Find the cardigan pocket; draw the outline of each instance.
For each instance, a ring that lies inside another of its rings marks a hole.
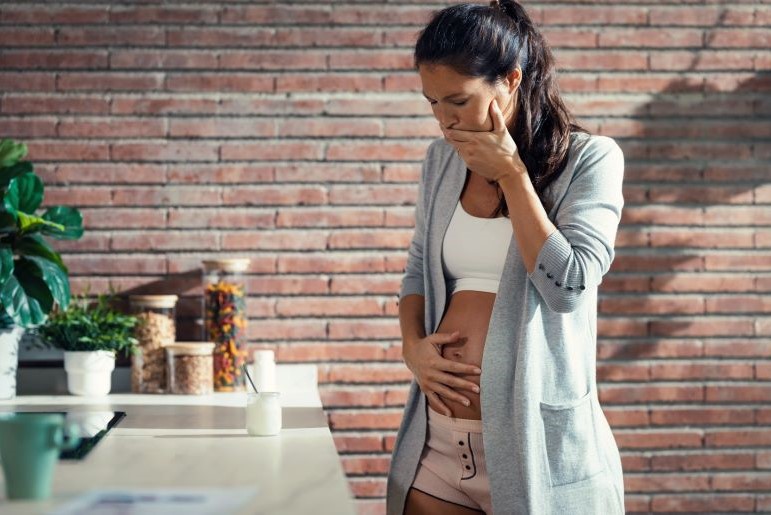
[[[571,484],[586,480],[603,471],[603,465],[598,448],[591,399],[592,389],[580,398],[566,403],[554,404],[540,402],[540,409],[543,422],[547,456],[552,486]]]

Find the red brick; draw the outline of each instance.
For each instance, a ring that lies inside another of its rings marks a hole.
[[[176,137],[213,138],[236,137],[272,137],[276,135],[275,123],[271,120],[232,118],[219,119],[203,118],[182,118],[169,120],[169,137]]]
[[[299,74],[283,73],[276,78],[276,92],[321,92],[325,93],[340,92],[378,92],[383,90],[383,79],[378,75],[336,72],[331,74],[311,73],[304,72]]]
[[[687,513],[726,512],[734,513],[754,511],[754,499],[746,494],[728,495],[716,493],[702,494],[689,493],[681,495],[666,495],[658,494],[651,500],[651,510],[655,512]]]
[[[711,380],[752,379],[753,373],[753,368],[751,363],[713,363],[691,362],[683,363],[669,362],[658,364],[651,369],[651,379],[656,380]]]
[[[111,143],[110,148],[110,153],[113,160],[128,161],[216,161],[218,157],[218,145],[213,143],[174,141],[168,141],[161,143],[150,142],[136,143]]]
[[[221,18],[222,23],[247,24],[270,24],[274,25],[297,24],[323,24],[331,21],[331,6],[301,6],[279,5],[277,6],[229,6],[222,9]]]
[[[23,47],[36,46],[52,46],[54,42],[54,30],[51,28],[37,27],[19,27],[15,28],[4,28],[0,34],[0,45],[4,47],[10,47],[19,46]]]
[[[689,402],[700,401],[704,401],[704,387],[696,385],[660,385],[654,383],[632,386],[608,385],[600,387],[599,397],[602,403],[609,403],[613,404],[626,403],[635,403],[669,401]]]
[[[619,449],[665,449],[688,448],[698,448],[702,447],[703,431],[695,429],[663,430],[640,431],[635,429],[630,430],[620,430],[614,433],[614,437],[617,442]]]
[[[706,400],[714,402],[767,402],[771,397],[771,386],[759,384],[757,385],[721,385],[718,387],[707,385],[706,390]]]
[[[57,122],[55,118],[39,118],[33,119],[17,118],[19,119],[4,118],[0,126],[0,136],[11,138],[19,139],[23,137],[52,137],[56,135],[56,130]]]
[[[345,343],[337,344],[306,343],[299,342],[280,346],[276,349],[277,355],[277,361],[286,362],[324,361],[328,362],[343,361],[382,361],[386,358],[384,346],[371,343],[357,344],[349,344]]]
[[[256,143],[222,143],[221,148],[221,158],[226,161],[233,160],[317,160],[322,158],[323,148],[321,144],[310,142],[297,142],[289,140],[285,141],[262,142]]]
[[[240,73],[202,73],[197,71],[188,73],[166,73],[165,89],[172,91],[203,91],[226,92],[274,92],[276,78],[260,74]]]
[[[16,91],[28,92],[43,91],[51,91],[55,90],[56,84],[56,76],[54,73],[36,72],[12,72],[0,71],[0,90],[5,92]]]
[[[354,297],[342,298],[296,298],[278,301],[277,311],[280,316],[376,316],[382,314],[383,310],[381,302],[373,298],[358,298]]]
[[[636,47],[665,48],[702,47],[703,38],[702,31],[693,29],[665,30],[658,28],[611,28],[604,28],[599,34],[599,47]]]
[[[391,457],[374,456],[352,457],[345,456],[341,458],[343,469],[348,476],[384,474],[388,473],[391,461]]]
[[[276,219],[276,226],[281,227],[329,227],[364,226],[379,227],[383,225],[384,218],[382,209],[371,209],[345,208],[341,207],[333,211],[309,208],[300,210],[288,209],[279,209]]]
[[[750,429],[744,429],[732,428],[730,429],[713,429],[706,432],[705,437],[705,446],[710,447],[746,447],[767,446],[771,445],[771,433],[766,428]]]
[[[57,45],[66,46],[160,46],[165,45],[166,36],[164,30],[159,27],[127,27],[105,26],[75,27],[64,26],[58,29],[56,35]]]
[[[733,408],[710,408],[688,407],[683,408],[664,406],[658,406],[650,412],[650,425],[663,426],[671,426],[694,425],[698,426],[711,425],[753,424],[755,418],[753,409]],[[668,463],[673,463],[673,461],[664,456],[657,458]]]
[[[213,8],[199,7],[167,6],[141,6],[115,6],[110,9],[110,22],[117,23],[142,23],[153,24],[158,23],[189,24],[216,23],[218,16],[217,10]]]
[[[116,123],[112,120],[101,118],[90,119],[82,117],[76,118],[61,119],[58,128],[59,136],[70,138],[130,138],[142,137],[147,138],[164,137],[166,133],[166,123],[161,119],[155,119],[139,118],[135,119],[127,118],[121,119],[120,123]]]
[[[327,69],[327,53],[320,51],[259,50],[254,52],[230,51],[221,52],[219,58],[219,68],[230,69],[234,68],[241,69],[277,70],[292,69]]]
[[[362,434],[358,435],[354,434],[345,433],[332,435],[338,452],[338,453],[355,452],[378,452],[383,450],[383,445],[382,438],[376,435]]]
[[[83,50],[54,51],[48,50],[5,50],[0,58],[0,62],[4,68],[10,69],[14,68],[35,69],[60,69],[83,68],[96,69],[107,68],[108,62],[108,53],[105,51]]]
[[[163,74],[131,73],[92,73],[60,73],[57,79],[57,90],[64,91],[121,91],[154,90],[162,88],[164,79]]]
[[[369,411],[355,410],[334,412],[329,415],[329,422],[332,430],[369,429],[398,429],[403,415],[401,408],[396,410],[385,410]]]
[[[400,331],[398,325],[396,326],[389,321],[384,323],[376,320],[366,321],[348,321],[341,320],[329,322],[329,337],[336,339],[369,339],[400,338]]]
[[[100,95],[88,96],[62,96],[52,95],[18,96],[11,94],[6,94],[2,101],[2,112],[8,114],[35,114],[52,113],[105,114],[109,112],[110,106],[109,100]]]
[[[382,390],[365,389],[341,388],[323,388],[320,392],[322,403],[325,409],[336,408],[371,408],[384,406],[385,394]]]
[[[0,23],[28,24],[79,24],[102,23],[108,21],[108,7],[65,7],[41,4],[4,7],[0,14]]]

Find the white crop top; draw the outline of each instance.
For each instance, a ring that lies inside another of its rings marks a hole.
[[[499,284],[513,232],[512,224],[508,217],[486,218],[475,217],[466,212],[459,200],[444,237],[442,249],[442,260],[445,277],[450,290],[450,295],[461,290],[471,290],[497,293]]]

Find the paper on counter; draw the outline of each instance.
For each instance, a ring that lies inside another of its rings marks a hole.
[[[258,493],[256,488],[224,488],[194,489],[143,489],[97,490],[85,493],[52,511],[48,515],[210,515],[220,515],[236,512]]]

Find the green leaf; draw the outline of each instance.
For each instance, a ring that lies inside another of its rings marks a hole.
[[[0,167],[5,167],[13,165],[22,158],[27,155],[28,149],[25,143],[17,143],[9,139],[2,139],[0,142]]]
[[[14,272],[2,286],[0,290],[0,299],[7,313],[17,325],[24,327],[32,327],[37,326],[45,322],[47,313],[51,310],[53,299],[45,283],[37,276],[32,273],[21,263],[17,263]]]
[[[17,182],[17,178],[13,178],[10,182],[4,196],[3,200],[4,210],[15,215],[19,209],[20,195],[19,187]]]
[[[15,188],[18,188],[18,199],[17,210],[32,214],[37,210],[42,202],[44,193],[44,187],[41,179],[33,173],[27,173],[11,180],[9,187],[9,192]]]
[[[0,167],[0,187],[6,188],[13,178],[29,173],[33,173],[33,167],[32,163],[24,161],[25,162],[19,162],[13,165],[6,167]]]
[[[26,214],[26,213],[19,211],[18,213],[19,221],[19,229],[21,233],[28,233],[33,232],[41,228],[61,232],[65,231],[65,227],[60,224],[53,223],[41,217]]]
[[[14,269],[13,250],[8,246],[2,246],[0,249],[0,284],[4,283],[12,274]]]
[[[43,182],[38,176],[33,173],[27,173],[14,178],[8,186],[6,197],[10,197],[11,205],[18,211],[23,211],[26,213],[34,213],[40,206],[43,202]]]
[[[82,226],[83,222],[81,213],[77,209],[67,206],[53,206],[46,211],[42,216],[43,219],[64,227],[60,231],[49,226],[43,227],[42,233],[57,239],[66,239],[70,240],[79,239],[83,234],[84,230]]]
[[[53,250],[39,235],[33,234],[28,234],[17,240],[15,245],[16,251],[21,255],[26,257],[33,256],[39,256],[53,262],[66,273],[69,271],[62,261],[58,253]]]
[[[20,258],[20,261],[27,263],[36,270],[35,274],[39,276],[44,281],[53,297],[53,298],[62,308],[66,309],[69,305],[71,296],[68,276],[54,263],[41,257],[34,256]]]

